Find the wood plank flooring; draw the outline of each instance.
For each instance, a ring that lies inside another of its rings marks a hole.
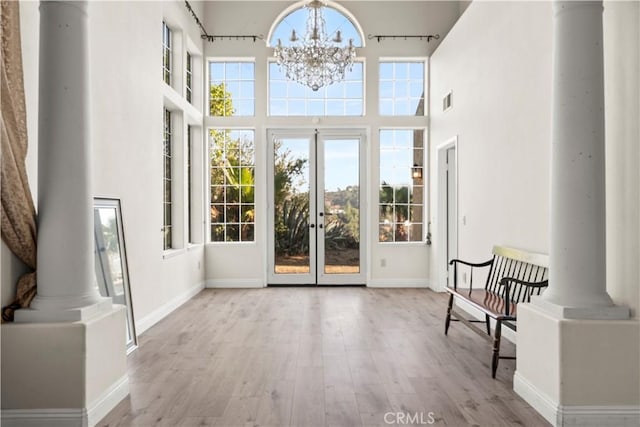
[[[489,364],[491,351],[486,342],[459,323],[452,323],[448,338],[442,333],[447,296],[423,289],[323,288],[286,288],[205,290],[142,335],[139,348],[128,357],[131,394],[97,425],[102,426],[294,426],[345,426],[432,425],[445,426],[548,426],[547,422],[514,393],[511,383],[516,361],[501,361],[496,380],[491,379]],[[514,346],[504,341],[503,354],[515,353]]]

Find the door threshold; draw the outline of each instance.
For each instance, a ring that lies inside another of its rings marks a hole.
[[[353,287],[360,288],[365,288],[367,284],[267,284],[267,287],[283,287],[281,288],[294,287],[306,288],[313,287],[322,287],[343,288],[348,288],[346,287],[353,288]]]

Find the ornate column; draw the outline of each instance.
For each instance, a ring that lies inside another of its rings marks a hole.
[[[553,108],[551,162],[550,272],[549,288],[537,302],[567,318],[628,318],[628,308],[614,306],[606,290],[605,189],[604,90],[603,61],[603,1],[555,1],[553,5],[553,71],[552,96]]]
[[[95,285],[93,228],[92,165],[89,119],[89,62],[88,60],[87,1],[43,1],[40,5],[40,50],[38,176],[38,290],[29,310],[18,310],[15,317],[17,322],[62,321],[78,321],[104,311],[111,306],[111,300],[100,296]]]

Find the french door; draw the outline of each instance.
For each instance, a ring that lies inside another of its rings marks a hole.
[[[364,177],[365,169],[363,162],[365,149],[364,132],[350,130],[339,131],[303,129],[299,130],[272,130],[268,131],[269,155],[269,233],[268,284],[312,285],[319,284],[344,285],[365,283],[364,249],[365,209]]]

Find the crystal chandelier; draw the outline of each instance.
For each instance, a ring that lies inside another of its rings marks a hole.
[[[309,87],[315,92],[322,87],[344,80],[346,72],[351,70],[356,53],[352,38],[350,39],[347,46],[342,46],[341,32],[337,30],[334,38],[330,39],[326,32],[322,1],[312,0],[305,6],[308,10],[307,29],[304,38],[300,39],[293,29],[290,39],[291,46],[283,46],[279,38],[274,51],[274,55],[280,68],[285,72],[287,79],[296,81]]]

